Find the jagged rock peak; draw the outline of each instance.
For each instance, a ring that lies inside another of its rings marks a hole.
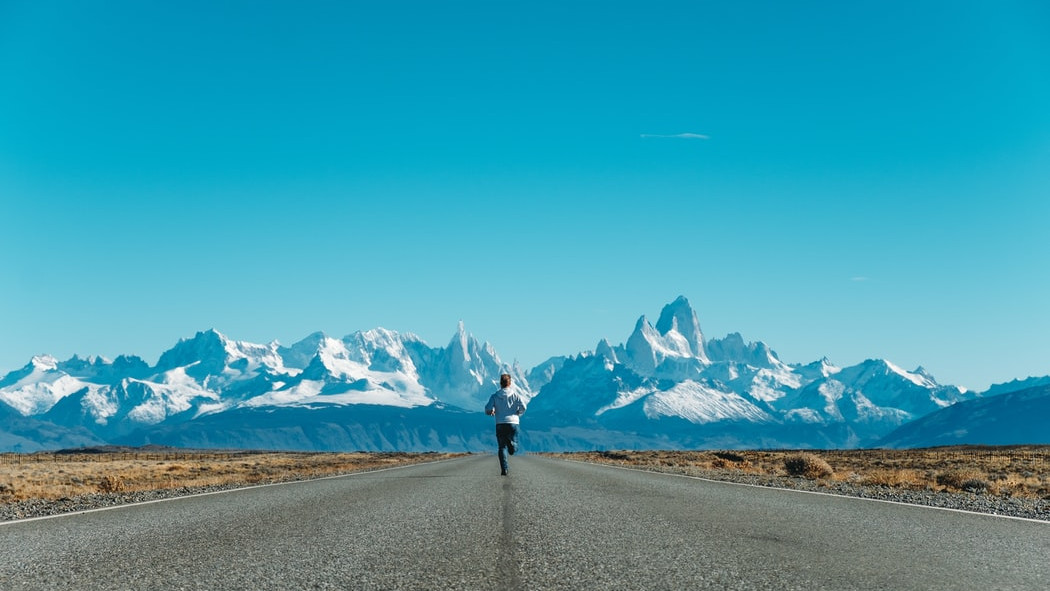
[[[643,331],[646,326],[652,328],[650,323],[648,322],[647,317],[643,314],[637,321],[634,330],[636,332]]]
[[[457,326],[457,330],[450,341],[448,348],[450,351],[454,351],[461,355],[464,362],[469,361],[470,357],[470,348],[472,336],[466,331],[464,321],[460,320]]]
[[[739,332],[729,333],[724,339],[714,339],[707,343],[707,349],[713,361],[743,363],[757,367],[769,367],[780,366],[782,363],[777,354],[762,341],[746,342]]]
[[[696,313],[685,296],[680,296],[671,303],[664,306],[655,327],[660,334],[666,336],[673,331],[684,337],[689,346],[691,352],[694,356],[703,361],[707,362],[707,354],[703,336]]]
[[[610,344],[607,339],[604,338],[600,340],[595,349],[595,355],[606,358],[608,360],[613,363],[619,363],[619,360],[615,350]]]
[[[156,367],[161,371],[205,360],[215,363],[220,363],[228,357],[229,353],[228,347],[229,341],[226,337],[214,329],[203,331],[198,331],[193,338],[183,338],[172,348],[162,354]]]

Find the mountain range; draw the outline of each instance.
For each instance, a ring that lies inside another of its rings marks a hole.
[[[432,347],[413,334],[377,329],[356,332],[339,339],[317,332],[287,347],[278,343],[256,344],[233,340],[215,330],[201,331],[164,352],[154,366],[136,356],[72,358],[63,362],[44,354],[0,379],[0,450],[29,451],[109,443],[126,445],[159,444],[192,447],[321,450],[483,451],[492,447],[491,419],[479,412],[503,373],[510,373],[519,392],[530,402],[521,437],[526,448],[536,450],[639,448],[846,448],[879,445],[921,446],[944,438],[924,439],[925,433],[965,431],[958,443],[999,443],[1014,433],[1043,441],[1011,441],[1015,443],[1050,443],[1050,429],[1018,408],[1045,409],[1050,398],[1050,377],[996,386],[983,394],[940,383],[920,367],[909,372],[884,359],[870,359],[850,367],[837,367],[826,358],[807,364],[785,364],[769,346],[732,333],[721,339],[705,339],[696,313],[685,297],[663,307],[655,325],[642,315],[623,344],[614,345],[602,338],[593,350],[553,357],[529,370],[504,362],[490,344],[479,341],[461,325],[445,347]],[[1030,430],[1017,429],[1016,421],[1032,423]]]

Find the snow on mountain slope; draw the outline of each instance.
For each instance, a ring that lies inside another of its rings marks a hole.
[[[786,367],[766,368],[755,368],[751,366],[738,367],[732,368],[732,373],[738,377],[727,382],[732,390],[743,394],[753,400],[764,403],[769,406],[786,396],[788,392],[792,391],[800,387],[805,381],[801,376]],[[716,371],[709,371],[704,375],[714,375]]]
[[[129,399],[137,399],[126,415],[128,420],[138,423],[150,425],[160,423],[170,416],[185,412],[202,402],[216,402],[222,397],[219,393],[202,387],[182,368],[175,368],[156,376],[162,381],[128,380],[124,386],[125,392],[129,393]]]
[[[354,359],[367,366],[370,370],[382,372],[399,373],[406,375],[418,375],[418,370],[409,353],[406,343],[426,345],[418,337],[409,333],[403,334],[380,328],[356,332],[344,338],[343,342],[348,350],[355,355]],[[460,331],[465,332],[461,324]]]
[[[257,396],[240,403],[238,407],[288,406],[344,405],[363,404],[385,405],[406,408],[431,405],[434,401],[423,394],[421,386],[407,387],[402,385],[400,390],[392,388],[385,388],[372,384],[366,377],[351,383],[328,384],[319,380],[302,380],[295,384]],[[389,381],[382,384],[389,385]]]
[[[651,419],[657,419],[661,417],[678,417],[694,423],[701,424],[723,421],[741,421],[764,422],[772,420],[770,415],[738,393],[691,380],[677,383],[666,389],[660,389],[658,382],[646,381],[643,386],[619,392],[615,400],[597,409],[594,413],[598,417],[607,412],[624,408],[640,402],[645,416]]]
[[[671,417],[678,417],[697,424],[703,424],[724,421],[746,421],[760,423],[768,422],[773,419],[766,413],[737,393],[718,389],[691,380],[676,384],[672,388],[651,393],[644,400],[644,412],[648,418]]]
[[[77,391],[89,389],[93,387],[86,382],[72,376],[59,368],[59,362],[54,358],[46,355],[33,357],[29,364],[19,370],[9,373],[0,383],[0,399],[23,415],[28,416],[46,412],[62,399]]]
[[[154,425],[187,412],[194,414],[201,406],[214,403],[220,399],[219,393],[203,388],[179,367],[146,379],[126,378],[117,384],[96,386],[77,392],[62,400],[42,416],[51,422],[68,426],[84,426],[101,436],[124,433],[143,425]]]
[[[957,387],[940,385],[920,367],[914,372],[906,371],[888,361],[880,359],[869,359],[855,366],[846,368],[822,381],[838,381],[853,391],[860,392],[876,406],[898,408],[913,417],[921,416],[962,400],[971,398],[975,395]]]
[[[761,368],[750,365],[733,362],[716,362],[702,372],[703,379],[723,384],[731,390],[741,394],[753,401],[761,403],[763,407],[768,407],[805,383],[801,376],[786,366],[770,368]]]
[[[354,333],[339,341],[316,333],[308,338],[308,344],[314,348],[314,356],[297,375],[275,385],[274,389],[244,401],[241,405],[249,407],[291,405],[334,404],[383,404],[401,407],[424,406],[434,403],[419,382],[416,368],[405,348],[401,336],[391,331],[378,330]],[[296,352],[301,355],[307,350],[301,341]],[[419,340],[409,335],[410,340]]]
[[[215,330],[210,330],[197,333],[192,339],[183,339],[171,349],[162,354],[155,368],[157,374],[180,368],[189,376],[205,387],[225,388],[234,382],[253,378],[260,374],[286,374],[293,373],[286,368],[277,343],[262,345],[232,340]]]
[[[821,359],[805,365],[796,365],[792,366],[795,372],[799,375],[803,382],[808,382],[817,380],[823,378],[827,378],[834,374],[839,373],[842,369],[832,364],[827,357]]]
[[[832,371],[822,361],[820,371],[811,363],[808,374],[822,376],[806,383],[800,388],[774,403],[774,407],[781,412],[784,422],[814,425],[848,425],[849,439],[842,442],[843,446],[869,445],[892,430],[912,420],[956,402],[972,398],[974,394],[953,386],[942,386],[920,368],[915,372],[908,372],[885,360],[868,360],[857,365]]]

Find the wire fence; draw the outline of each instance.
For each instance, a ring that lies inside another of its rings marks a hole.
[[[788,456],[800,454],[816,455],[831,463],[837,469],[915,469],[938,470],[958,468],[976,468],[992,472],[1029,473],[1050,474],[1050,446],[1029,445],[996,447],[968,446],[916,449],[797,449],[729,450],[662,451],[657,450],[641,451],[608,451],[596,452],[607,459],[627,461],[643,461],[647,458],[655,461],[668,454],[674,455],[660,460],[665,462],[688,461],[704,462],[714,457],[733,462],[778,463]]]
[[[224,461],[247,458],[259,452],[234,452],[212,453],[207,452],[183,453],[174,452],[168,453],[111,452],[103,453],[42,453],[38,452],[29,454],[15,453],[0,453],[0,464],[11,465],[54,463],[84,463],[95,462],[99,463],[121,461],[159,462],[178,461]]]
[[[1021,467],[1028,466],[1045,468],[1050,465],[1050,446],[1046,447],[1000,448],[939,448],[908,450],[867,450],[862,453],[869,454],[869,458],[886,462],[905,461],[921,458],[934,462],[948,465],[957,464],[980,466],[1002,466]],[[851,452],[839,452],[847,455]]]
[[[364,452],[360,451],[346,452],[288,451],[243,450],[219,450],[211,451],[203,450],[129,451],[72,451],[23,453],[15,452],[0,452],[0,465],[10,465],[56,463],[101,463],[119,461],[158,462],[190,462],[244,460],[263,455],[275,455],[300,457],[322,455],[338,455],[367,453],[374,456],[391,457],[406,455],[417,455],[399,452]]]

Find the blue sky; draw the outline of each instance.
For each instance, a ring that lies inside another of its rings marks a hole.
[[[978,389],[1017,377],[1050,374],[1050,241],[1050,8],[1043,2],[123,2],[0,1],[0,373],[23,366],[32,355],[139,355],[152,362],[179,339],[213,327],[240,341],[292,343],[317,329],[336,337],[377,326],[416,333],[433,345],[446,345],[460,322],[504,357],[531,366],[550,356],[592,349],[600,338],[623,343],[641,314],[651,318],[680,294],[690,299],[709,339],[733,332],[770,344],[787,363],[828,357],[839,366],[881,356],[910,369],[921,364],[942,382]]]

